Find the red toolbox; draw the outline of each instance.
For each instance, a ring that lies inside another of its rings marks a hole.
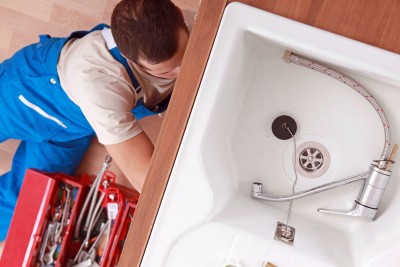
[[[0,266],[18,267],[25,266],[37,266],[36,262],[40,256],[42,241],[46,235],[45,231],[48,225],[52,223],[49,218],[55,215],[54,204],[59,201],[59,193],[61,188],[68,188],[70,191],[70,202],[69,211],[64,218],[57,218],[60,235],[57,241],[57,259],[55,259],[55,265],[62,266],[61,264],[68,241],[68,236],[76,214],[77,207],[82,195],[82,186],[69,176],[61,174],[54,174],[50,175],[33,170],[27,170],[17,203],[1,259]],[[46,254],[44,247],[41,253]],[[57,226],[54,222],[52,225]]]
[[[47,266],[72,267],[91,266],[112,267],[117,265],[139,196],[137,192],[114,184],[116,178],[113,173],[106,171],[111,160],[108,157],[97,177],[84,175],[80,179],[60,173],[45,173],[34,170],[27,171],[20,193],[0,262],[0,267],[11,267],[32,266],[36,267]]]

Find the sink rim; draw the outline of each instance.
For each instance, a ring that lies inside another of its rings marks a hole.
[[[189,130],[190,122],[189,120],[188,128]],[[171,193],[167,192],[166,192],[166,198],[168,193],[169,194]],[[168,191],[170,191],[168,187],[167,190]],[[174,181],[170,180],[171,183]],[[171,177],[172,179],[172,174]],[[235,2],[234,4],[236,4]],[[232,3],[232,5],[233,5],[233,4]],[[228,5],[228,7],[229,7],[229,6]],[[206,71],[207,71],[207,70],[206,69]],[[205,75],[206,77],[206,74]],[[201,89],[201,86],[200,87]],[[195,107],[194,108],[195,110]],[[185,139],[185,138],[184,137],[184,139]],[[181,157],[182,157],[182,156],[181,155]],[[178,162],[178,159],[177,160]],[[174,166],[174,168],[175,168],[175,167]]]

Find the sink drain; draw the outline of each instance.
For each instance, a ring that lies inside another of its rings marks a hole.
[[[323,165],[324,161],[324,157],[322,152],[316,148],[310,147],[308,147],[300,152],[299,157],[299,163],[302,169],[307,172],[314,172],[320,169]]]
[[[309,141],[301,144],[297,147],[296,160],[296,164],[295,168],[299,175],[305,178],[316,178],[320,177],[326,173],[329,168],[331,161],[331,157],[329,152],[325,146],[318,142],[313,141]]]
[[[333,143],[325,138],[318,135],[298,135],[296,142],[296,151],[293,147],[293,142],[288,142],[282,156],[282,160],[283,168],[287,178],[294,183],[296,175],[295,176],[294,171],[297,173],[296,187],[299,189],[303,189],[315,187],[327,183],[332,182],[338,169],[339,160],[337,151]],[[295,161],[295,168],[292,167]]]

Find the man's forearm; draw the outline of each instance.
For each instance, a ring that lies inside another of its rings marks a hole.
[[[151,159],[154,148],[152,143],[145,133],[141,133],[133,138],[118,144],[110,145],[106,145],[106,149],[115,162],[124,174],[135,189],[141,192]]]

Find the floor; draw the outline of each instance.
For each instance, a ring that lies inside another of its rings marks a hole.
[[[38,34],[49,34],[53,36],[66,36],[71,32],[77,30],[86,30],[91,28],[101,22],[109,23],[113,7],[120,1],[114,0],[7,0],[0,0],[0,62],[9,57],[19,49],[26,45],[38,41]],[[104,147],[95,140],[77,172],[77,176],[83,172],[90,174],[97,174],[107,153]],[[9,140],[0,144],[0,174],[6,172],[10,169],[12,159],[19,142],[16,140]],[[162,123],[162,117],[158,116],[143,119],[141,123],[145,131],[149,136],[151,140],[155,143]],[[183,10],[185,14],[197,12],[199,4],[199,0],[174,0],[173,2]],[[128,185],[126,180],[117,166],[113,164],[110,169],[115,172],[118,180],[120,184]]]

